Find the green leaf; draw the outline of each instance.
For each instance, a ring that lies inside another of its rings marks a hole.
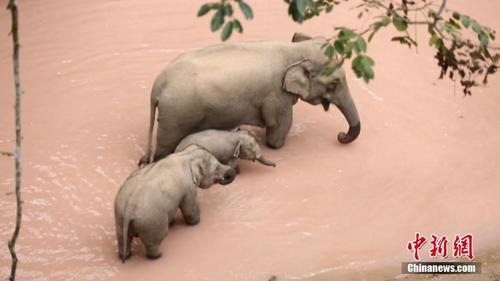
[[[224,7],[224,14],[229,17],[232,16],[233,12],[232,6],[230,4],[226,4]]]
[[[239,0],[238,2],[240,9],[244,15],[247,20],[249,20],[253,19],[253,12],[250,6],[243,1],[244,0]]]
[[[330,13],[333,9],[334,6],[331,4],[327,4],[325,9],[326,13]]]
[[[452,15],[454,19],[459,20],[461,17],[460,13],[456,12],[452,12],[454,13]]]
[[[355,49],[356,53],[366,52],[367,48],[367,46],[366,42],[362,36],[358,36],[354,44]]]
[[[240,34],[241,33],[243,32],[243,28],[239,20],[235,19],[234,18],[233,23],[234,27],[233,28],[237,30]]]
[[[332,58],[334,55],[335,51],[334,47],[330,44],[327,44],[329,45],[325,48],[324,53],[329,59],[333,59]]]
[[[471,27],[474,32],[479,35],[481,32],[482,34],[482,28],[477,21],[473,20],[471,22]]]
[[[364,56],[367,64],[370,66],[372,66],[376,63],[374,61],[371,57],[367,56]]]
[[[321,75],[324,76],[329,76],[335,72],[336,68],[331,66],[328,66],[326,67],[321,71]]]
[[[344,55],[345,49],[345,47],[342,41],[338,40],[337,39],[334,43],[335,50],[342,55]]]
[[[374,78],[374,73],[373,69],[374,63],[373,59],[368,56],[364,55],[358,55],[352,62],[352,68],[358,78],[363,78],[365,82],[367,82],[372,79]]]
[[[304,16],[305,14],[305,10],[307,6],[307,0],[295,0],[295,4],[296,10],[301,14],[299,15]]]
[[[462,15],[461,18],[461,22],[464,27],[467,28],[470,26],[470,18],[467,16]]]
[[[428,28],[427,29],[429,34],[431,35],[435,35],[436,33],[434,29],[434,25],[432,24],[428,24]]]
[[[211,23],[211,31],[214,32],[220,29],[224,23],[224,14],[223,9],[219,9],[214,15],[212,18]]]
[[[374,72],[372,67],[370,66],[365,66],[363,69],[363,77],[365,82],[367,83],[374,78]]]
[[[442,19],[442,17],[437,14],[437,12],[431,9],[430,9],[428,13],[428,17],[432,18],[436,21],[438,21]]]
[[[344,61],[344,59],[340,60],[342,61],[336,63],[332,66],[333,65],[329,65],[323,68],[321,72],[321,75],[324,76],[329,76],[333,74],[336,71],[343,65]]]
[[[478,35],[478,39],[479,39],[482,45],[487,47],[489,43],[489,38],[487,34],[483,32]]]
[[[410,49],[412,45],[417,46],[417,42],[412,39],[411,37],[407,36],[396,36],[391,39],[391,41],[399,42],[401,44],[407,44]]]
[[[403,31],[407,30],[408,24],[407,20],[401,17],[395,16],[393,18],[393,24],[396,28],[399,31]]]
[[[221,37],[222,41],[225,41],[231,36],[233,28],[234,28],[234,24],[231,20],[231,22],[226,23],[221,34]]]
[[[345,45],[345,49],[344,53],[346,58],[350,58],[352,56],[352,52],[354,45],[353,43],[349,42],[347,42],[349,43]]]
[[[203,16],[209,12],[212,8],[212,4],[205,4],[201,6],[198,12],[197,16],[199,17]]]
[[[348,41],[349,40],[354,37],[355,37],[356,33],[352,30],[347,28],[341,28],[341,31],[340,31],[338,36],[340,40]]]
[[[431,38],[430,37],[429,45],[432,46],[434,45],[437,49],[442,49],[444,47],[444,43],[443,39],[438,36],[439,35],[433,34]]]
[[[370,42],[375,34],[380,28],[385,27],[390,24],[390,18],[387,16],[383,16],[380,21],[378,21],[372,24],[371,26],[373,30],[368,37],[368,42]]]

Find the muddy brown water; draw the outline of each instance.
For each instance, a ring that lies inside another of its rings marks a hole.
[[[185,226],[180,219],[162,245],[163,257],[155,261],[145,260],[142,245],[134,244],[134,256],[124,265],[117,259],[112,206],[115,195],[121,183],[134,168],[145,147],[150,87],[159,71],[180,53],[219,42],[218,35],[209,33],[209,18],[197,19],[195,15],[202,1],[134,0],[112,1],[20,1],[21,19],[23,104],[24,218],[17,249],[20,257],[18,280],[267,280],[274,275],[280,280],[340,280],[374,267],[383,268],[373,275],[363,274],[363,280],[381,280],[399,275],[400,262],[412,259],[405,245],[418,231],[425,235],[474,233],[476,253],[499,248],[500,146],[500,82],[498,75],[490,78],[490,86],[476,89],[472,97],[463,97],[457,84],[437,79],[438,71],[426,42],[425,30],[416,30],[421,42],[418,52],[389,43],[391,32],[381,32],[368,50],[376,60],[376,80],[366,85],[347,70],[349,84],[362,119],[362,134],[353,144],[341,145],[335,139],[337,133],[348,128],[345,120],[335,108],[326,113],[321,109],[301,102],[294,108],[294,123],[285,147],[279,150],[264,149],[265,154],[279,164],[275,169],[251,163],[242,163],[242,173],[231,185],[200,191],[201,223],[194,227]],[[256,19],[250,24],[244,22],[245,34],[234,36],[233,41],[258,40],[289,40],[295,30],[321,36],[330,34],[332,24],[363,26],[346,6],[329,16],[300,25],[292,23],[282,1],[252,1]],[[10,25],[8,12],[0,8],[0,151],[13,151],[13,87],[11,69],[11,41],[7,36]],[[0,242],[0,279],[8,278],[10,258],[5,242],[12,233],[15,209],[13,191],[13,160],[6,157],[0,157]],[[457,1],[450,4],[500,31],[500,24],[496,15],[500,5],[498,1]]]

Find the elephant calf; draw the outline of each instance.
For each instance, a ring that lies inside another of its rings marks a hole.
[[[189,135],[182,140],[176,148],[175,152],[181,151],[190,145],[194,144],[202,147],[206,149],[216,157],[220,162],[238,170],[238,159],[241,159],[254,161],[256,160],[265,165],[275,167],[276,164],[266,159],[262,154],[256,138],[249,130],[237,129],[232,131],[216,130],[207,130]]]
[[[180,208],[186,223],[193,226],[200,221],[200,213],[197,201],[197,187],[208,188],[214,183],[227,184],[231,183],[236,175],[233,168],[222,164],[208,151],[196,145],[191,145],[181,152],[173,154],[155,163],[146,166],[134,172],[125,182],[117,194],[114,207],[119,256],[124,261],[131,256],[131,242],[134,237],[139,237],[145,247],[148,258],[154,259],[161,257],[160,246],[161,242],[167,234],[169,225],[174,219],[177,209]]]

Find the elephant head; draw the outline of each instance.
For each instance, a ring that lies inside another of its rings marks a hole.
[[[322,43],[311,46],[318,49],[312,56],[310,53],[304,58],[292,64],[286,69],[282,86],[284,92],[298,96],[302,100],[313,105],[321,104],[326,112],[329,108],[330,104],[334,104],[342,113],[345,117],[349,125],[349,129],[347,133],[342,132],[338,134],[338,141],[344,144],[349,143],[356,139],[359,135],[360,131],[360,122],[357,110],[349,90],[345,74],[342,68],[337,68],[333,74],[329,75],[323,75],[322,70],[327,66],[335,67],[336,62],[328,60],[321,48]],[[298,42],[309,40],[313,43],[311,37],[300,33],[296,33],[291,41]],[[320,41],[326,41],[320,37]]]
[[[236,132],[239,134],[238,142],[236,145],[234,153],[234,157],[246,160],[257,161],[262,164],[268,166],[276,167],[276,164],[272,161],[269,160],[264,157],[257,142],[258,140],[256,136],[250,131],[238,128]]]
[[[213,155],[206,150],[202,149],[204,153],[203,156],[192,161],[189,166],[193,183],[197,186],[204,189],[209,188],[212,184],[217,183],[224,185],[231,183],[234,179],[236,175],[236,171],[232,168],[219,162]],[[196,145],[192,145],[189,147],[197,147]]]

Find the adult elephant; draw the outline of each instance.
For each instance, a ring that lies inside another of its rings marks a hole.
[[[314,105],[322,104],[326,112],[331,104],[336,105],[344,115],[349,125],[349,131],[338,133],[338,142],[348,143],[356,139],[360,132],[360,122],[357,110],[350,93],[344,72],[341,67],[328,77],[320,74],[326,66],[335,64],[323,54],[322,45],[326,43],[326,39],[322,37],[313,38],[296,32],[291,42],[259,42],[216,45],[181,55],[166,67],[155,80],[151,96],[151,110],[147,149],[139,164],[149,163],[152,149],[152,135],[154,124],[156,107],[159,111],[156,150],[154,157],[154,162],[173,152],[180,140],[188,134],[207,129],[231,129],[243,124],[266,127],[266,144],[274,149],[282,147],[292,124],[292,107],[299,99]]]

